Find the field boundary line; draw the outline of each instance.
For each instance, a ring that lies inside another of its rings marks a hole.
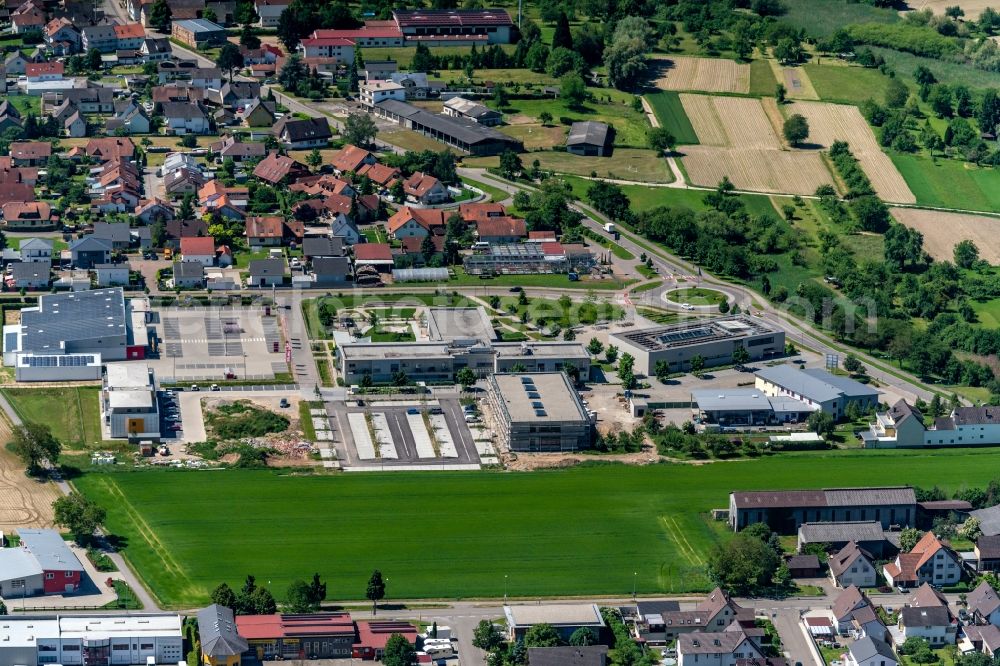
[[[676,545],[680,553],[693,567],[704,563],[687,539],[683,535],[683,531],[677,523],[675,518],[664,515],[660,517],[660,521],[667,533],[668,538]]]
[[[160,541],[153,530],[129,501],[118,484],[111,480],[102,477],[100,481],[112,496],[116,496],[119,500],[126,513],[136,526],[139,533],[162,562],[166,571],[174,574],[188,583],[192,584],[185,571],[169,552],[165,545]]]

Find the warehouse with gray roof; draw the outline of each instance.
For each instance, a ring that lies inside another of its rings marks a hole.
[[[507,150],[523,151],[523,143],[490,127],[485,126],[467,118],[431,113],[399,100],[387,100],[366,108],[374,114],[453,147],[473,155],[497,155]]]
[[[904,527],[915,525],[917,508],[914,488],[906,486],[891,487],[839,488],[808,490],[736,491],[730,493],[728,522],[736,532],[756,523],[767,523],[772,530],[784,534],[795,534],[803,523],[865,521],[872,520],[878,522],[885,529],[895,526]]]
[[[777,365],[756,371],[755,387],[769,396],[785,396],[802,401],[814,408],[830,415],[837,421],[843,417],[849,403],[854,402],[862,413],[877,405],[879,394],[878,390],[847,377],[835,375],[823,369],[817,368],[800,369],[789,365]]]
[[[41,295],[37,307],[20,309],[20,322],[3,327],[4,365],[15,367],[17,381],[50,381],[101,378],[101,364],[108,361],[142,359],[149,341],[143,313],[134,313],[121,288],[113,288],[77,292]]]

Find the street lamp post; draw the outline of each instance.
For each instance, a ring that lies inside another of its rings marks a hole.
[[[508,576],[506,573],[504,576],[504,589],[505,587],[504,596],[504,602],[505,606],[507,604],[508,596]]]
[[[637,578],[637,572],[634,572],[633,585],[632,597],[634,602],[636,600]]]

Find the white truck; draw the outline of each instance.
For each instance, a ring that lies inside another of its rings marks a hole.
[[[609,222],[603,225],[604,230],[608,233],[614,233],[616,232],[616,228],[615,223]]]

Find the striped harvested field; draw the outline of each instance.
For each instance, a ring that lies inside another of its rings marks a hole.
[[[781,148],[781,143],[759,99],[751,98],[724,97],[692,94],[682,94],[680,97],[686,114],[690,119],[698,137],[700,144],[710,146],[728,146],[742,148],[777,149]]]
[[[750,65],[738,63],[732,60],[678,56],[652,59],[648,63],[659,72],[654,85],[665,90],[742,93],[750,93]]]
[[[987,216],[917,209],[892,207],[891,215],[899,222],[922,233],[924,239],[923,248],[937,261],[953,261],[953,248],[960,240],[971,240],[977,245],[981,258],[995,265],[1000,263],[1000,246],[995,242],[1000,235],[1000,218]]]
[[[683,162],[692,184],[704,186],[715,186],[725,177],[729,178],[737,189],[770,193],[811,194],[822,184],[833,184],[832,177],[819,152],[811,151],[785,151],[773,149],[747,148],[723,148],[707,146],[686,146],[684,150]]]
[[[895,166],[882,150],[876,138],[857,107],[821,102],[795,102],[790,107],[789,114],[801,114],[807,119],[809,126],[809,143],[827,148],[836,140],[847,141],[853,153],[871,182],[880,198],[889,202],[906,203],[916,203],[916,198]]]

